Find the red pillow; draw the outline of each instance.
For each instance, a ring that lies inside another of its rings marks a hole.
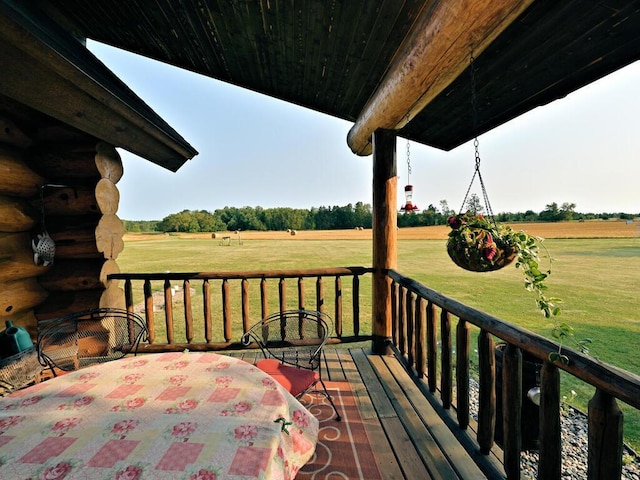
[[[318,372],[286,365],[275,359],[265,359],[257,362],[256,367],[268,374],[294,396],[297,396],[306,390],[312,384],[319,380],[319,376]]]

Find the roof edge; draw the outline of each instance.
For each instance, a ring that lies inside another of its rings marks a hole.
[[[0,0],[0,58],[7,67],[0,85],[0,92],[31,107],[115,146],[120,147],[169,170],[176,171],[187,161],[199,153],[183,137],[156,113],[122,81],[75,38],[42,13],[19,2]],[[45,92],[42,85],[48,85]]]

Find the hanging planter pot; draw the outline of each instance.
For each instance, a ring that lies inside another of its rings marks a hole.
[[[467,213],[449,217],[449,226],[453,229],[449,234],[447,245],[447,251],[450,257],[456,265],[466,270],[476,272],[486,272],[500,269],[512,263],[516,256],[516,248],[511,235],[512,231],[507,227],[501,227],[480,214]]]

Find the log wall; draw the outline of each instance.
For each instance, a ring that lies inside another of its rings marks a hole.
[[[48,118],[44,122],[41,114],[0,99],[0,331],[7,319],[27,329],[35,341],[38,322],[88,308],[105,307],[124,307],[124,293],[117,280],[109,281],[106,275],[119,272],[117,257],[123,249],[124,225],[117,215],[119,193],[116,185],[123,173],[122,162],[115,148]],[[56,244],[54,264],[47,266],[34,264],[32,240],[46,229]]]

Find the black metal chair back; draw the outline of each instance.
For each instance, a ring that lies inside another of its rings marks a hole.
[[[115,308],[99,308],[76,313],[60,318],[47,320],[40,325],[37,345],[40,362],[44,367],[50,367],[55,376],[57,370],[72,371],[97,363],[102,363],[117,359],[129,354],[137,354],[139,343],[148,341],[148,332],[144,320],[135,313]]]
[[[260,361],[255,364],[260,368],[264,365],[264,369],[283,385],[291,386],[291,381],[297,385],[292,392],[298,399],[305,393],[311,391],[322,394],[329,400],[339,421],[341,419],[322,379],[322,351],[330,336],[332,329],[332,322],[329,316],[320,311],[298,310],[287,310],[270,315],[251,327],[242,337],[241,342],[246,346],[250,346],[253,341],[258,345],[264,355],[265,361]],[[298,388],[301,376],[295,371],[301,369],[317,372],[317,376],[307,376],[308,382],[303,388]],[[268,361],[278,360],[282,366],[274,370],[273,364],[265,365]],[[313,390],[317,383],[321,384],[323,390]],[[283,376],[287,379],[282,382]]]
[[[254,340],[262,351],[265,358],[274,358],[279,360],[283,363],[311,370],[319,369],[321,352],[329,337],[331,329],[331,320],[326,314],[317,311],[297,310],[290,310],[272,314],[255,325],[242,336],[242,342],[246,347]]]

